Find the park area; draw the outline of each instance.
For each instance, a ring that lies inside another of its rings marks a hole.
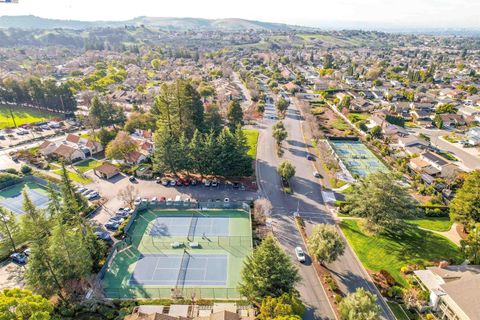
[[[244,259],[252,252],[252,234],[249,213],[242,210],[170,210],[147,209],[138,213],[124,241],[117,245],[111,258],[108,263],[103,280],[105,295],[110,298],[134,299],[139,298],[152,298],[156,299],[178,297],[202,299],[236,299],[240,298],[237,288]]]
[[[22,182],[6,188],[0,191],[0,205],[18,215],[24,214],[23,207],[23,190],[25,189],[29,197],[32,201],[35,206],[39,208],[46,208],[49,201],[47,189],[45,186],[39,183],[32,180],[26,180]]]
[[[38,122],[45,121],[59,116],[58,115],[47,111],[15,105],[16,106],[11,106],[12,112],[17,126]],[[11,115],[9,106],[0,104],[0,129],[16,127],[15,126]]]
[[[243,131],[247,139],[247,143],[249,147],[248,155],[254,159],[256,158],[257,147],[257,143],[259,134],[258,130],[254,129],[243,129]]]
[[[373,236],[365,233],[360,227],[357,219],[344,219],[341,224],[341,228],[347,239],[350,244],[366,269],[376,272],[383,270],[388,271],[400,285],[405,285],[406,281],[400,271],[402,267],[415,264],[424,265],[433,261],[450,260],[456,263],[462,263],[462,256],[458,247],[452,242],[443,236],[411,226],[406,225],[400,233],[396,234],[380,234]]]
[[[369,174],[381,171],[384,172],[388,172],[388,169],[362,142],[357,140],[339,139],[340,140],[331,139],[329,142],[333,149],[352,176],[363,178]]]

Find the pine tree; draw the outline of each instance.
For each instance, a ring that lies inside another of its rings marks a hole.
[[[18,237],[20,229],[15,216],[12,212],[0,206],[0,234],[7,238],[10,244],[13,251],[17,250],[15,239]]]

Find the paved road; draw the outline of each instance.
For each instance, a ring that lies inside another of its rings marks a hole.
[[[270,199],[274,207],[273,213],[275,234],[288,253],[292,253],[295,246],[302,245],[302,241],[295,227],[292,214],[297,208],[306,221],[308,230],[317,223],[336,223],[322,200],[321,187],[317,178],[313,176],[314,169],[311,161],[306,159],[307,151],[301,128],[301,115],[295,106],[291,105],[283,122],[289,134],[284,145],[285,152],[281,161],[276,157],[273,138],[271,136],[271,126],[276,120],[264,120],[261,125],[261,130],[257,160],[257,173],[262,193]],[[302,298],[309,308],[305,319],[333,319],[334,315],[329,305],[323,289],[320,285],[313,267],[306,265],[299,265],[300,271],[303,281],[299,288]],[[345,254],[334,263],[328,266],[342,290],[351,292],[360,286],[371,292],[377,293],[374,286],[368,279],[366,272],[356,258],[351,248],[347,247]],[[277,164],[284,159],[291,161],[296,166],[296,174],[292,181],[294,195],[284,195],[280,189],[280,180],[276,172]],[[395,319],[389,312],[382,299],[380,303],[383,311],[383,319]],[[267,105],[266,114],[272,113],[271,106]]]
[[[473,148],[465,149],[458,144],[453,144],[445,140],[441,139],[441,137],[450,133],[452,133],[446,130],[432,129],[427,129],[424,128],[420,129],[414,129],[414,132],[418,133],[422,133],[430,137],[431,141],[431,144],[439,148],[439,149],[448,151],[455,155],[461,162],[460,165],[464,166],[463,170],[471,171],[476,169],[480,169],[480,154],[477,150],[479,149]]]

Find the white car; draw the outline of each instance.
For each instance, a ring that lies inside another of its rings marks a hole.
[[[149,201],[154,204],[155,203],[157,202],[157,197],[151,197],[153,198]]]
[[[319,173],[316,171],[314,171],[313,175],[315,176],[313,177],[320,178],[321,177]]]
[[[210,187],[211,185],[211,181],[210,180],[206,180],[205,179],[204,184],[206,187]]]
[[[295,249],[295,254],[298,261],[303,263],[304,261],[305,263],[306,258],[305,254],[303,250],[300,246],[297,246]]]
[[[137,197],[134,202],[135,207],[136,206],[140,205],[141,202],[141,198],[139,197]]]

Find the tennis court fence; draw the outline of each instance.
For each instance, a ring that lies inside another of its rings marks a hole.
[[[242,248],[252,248],[252,241],[251,237],[247,236],[204,236],[200,237],[196,237],[194,241],[192,242],[185,238],[185,241],[181,241],[169,239],[165,239],[164,237],[151,237],[147,240],[142,240],[140,247],[149,249],[148,247],[165,249],[169,248],[171,249],[173,243],[180,243],[182,247],[189,248],[192,243],[198,244],[200,249],[202,248],[209,249],[218,249],[233,248],[237,247]],[[131,237],[133,242],[140,239],[135,239],[135,237]],[[141,236],[137,237],[141,238]]]
[[[182,288],[153,288],[138,286],[126,286],[124,287],[110,287],[104,288],[104,293],[107,298],[112,299],[169,299],[173,298],[196,299],[194,300],[203,299],[239,300],[243,299],[242,295],[239,293],[237,288],[216,288],[212,287],[190,288],[186,287]]]

